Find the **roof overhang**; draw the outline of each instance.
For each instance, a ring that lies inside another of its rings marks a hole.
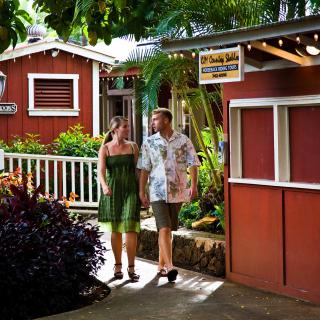
[[[220,32],[211,35],[180,39],[165,39],[160,42],[164,52],[180,52],[194,50],[205,50],[232,47],[240,45],[245,47],[245,64],[253,67],[253,71],[259,69],[264,69],[275,62],[281,60],[283,63],[283,67],[312,65],[320,63],[320,55],[316,56],[299,56],[295,49],[297,45],[296,37],[299,35],[301,45],[308,46],[313,46],[320,49],[320,15],[317,15],[263,25]],[[314,33],[319,34],[319,41],[314,41]],[[282,46],[278,45],[279,39],[283,39],[284,45]],[[248,43],[253,49],[251,50],[247,49]]]
[[[0,61],[4,61],[36,53],[49,50],[56,49],[80,56],[92,60],[111,65],[114,65],[114,57],[86,48],[73,44],[64,42],[57,39],[48,39],[29,44],[23,44],[19,45],[14,49],[9,49],[4,52],[0,55]]]
[[[164,39],[161,44],[162,48],[165,52],[185,50],[191,50],[197,48],[206,48],[223,46],[233,44],[239,44],[260,39],[269,39],[286,36],[293,36],[304,33],[312,32],[316,30],[320,30],[320,15],[312,16],[287,21],[279,22],[253,27],[236,29],[228,31],[216,33],[208,36],[204,36],[189,38],[173,40]]]

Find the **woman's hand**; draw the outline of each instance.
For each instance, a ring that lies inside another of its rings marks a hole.
[[[104,195],[108,196],[112,196],[112,192],[111,188],[107,185],[103,187],[102,190]]]

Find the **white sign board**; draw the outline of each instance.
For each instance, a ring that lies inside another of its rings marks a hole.
[[[230,48],[217,50],[207,51],[199,53],[199,84],[221,83],[228,82],[242,81],[244,77],[244,54],[243,47],[236,47]]]
[[[17,105],[14,103],[1,103],[0,101],[0,115],[3,114],[15,114],[17,111]]]

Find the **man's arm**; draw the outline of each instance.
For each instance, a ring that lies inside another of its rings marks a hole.
[[[198,194],[197,181],[198,183],[198,167],[196,166],[191,166],[189,169],[189,171],[191,179],[190,197],[190,200],[197,198]]]
[[[150,205],[150,203],[145,190],[149,175],[149,171],[143,169],[142,168],[140,172],[139,187],[139,194],[140,200],[143,206],[143,207],[148,208]]]

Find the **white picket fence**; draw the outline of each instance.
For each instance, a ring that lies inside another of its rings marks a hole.
[[[93,208],[98,206],[98,202],[100,195],[100,185],[97,176],[97,166],[98,158],[91,158],[45,155],[4,153],[0,151],[0,171],[2,168],[6,172],[13,172],[18,166],[24,174],[32,172],[36,186],[42,184],[46,192],[53,194],[55,198],[61,199],[63,197],[69,198],[70,192],[74,192],[79,196],[75,202],[70,202],[70,206],[84,208]]]

